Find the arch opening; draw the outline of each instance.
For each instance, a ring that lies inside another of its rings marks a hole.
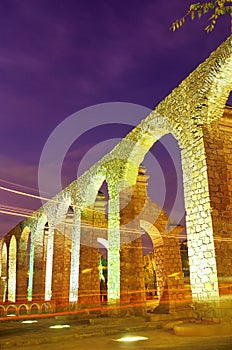
[[[226,106],[228,106],[232,107],[232,91],[231,91],[228,97],[226,104]]]
[[[214,240],[212,219],[210,209],[210,196],[209,183],[205,153],[204,134],[204,129],[200,127],[196,130],[193,124],[187,135],[181,124],[181,118],[177,116],[174,118],[169,117],[170,111],[162,108],[165,100],[136,128],[139,132],[139,137],[135,143],[133,150],[128,158],[128,164],[125,174],[126,179],[133,178],[132,183],[135,183],[135,177],[133,173],[136,165],[137,169],[139,165],[154,143],[165,134],[172,133],[178,142],[181,148],[181,161],[183,173],[184,197],[186,216],[186,224],[189,247],[190,275],[192,295],[193,300],[206,302],[209,300],[217,300],[219,296]],[[197,234],[203,239],[204,236],[208,236],[203,245]],[[213,272],[209,275],[207,272],[209,268]],[[166,118],[157,113],[161,111]],[[135,164],[139,159],[140,163]],[[135,134],[134,130],[131,135]]]
[[[146,302],[146,306],[148,311],[150,310],[154,310],[158,304],[157,277],[157,271],[155,259],[154,248],[153,243],[151,238],[147,232],[143,230],[142,235],[143,256],[144,264],[144,274],[145,284]],[[157,305],[155,305],[155,300],[157,303]]]
[[[26,315],[28,313],[28,309],[26,305],[21,305],[19,308],[19,315]]]
[[[104,180],[99,188],[93,205],[86,208],[82,211],[81,237],[80,238],[80,257],[79,296],[78,301],[79,305],[85,304],[98,306],[107,301],[107,289],[108,283],[107,274],[105,274],[106,270],[103,271],[103,263],[107,262],[108,251],[105,251],[106,254],[104,258],[99,247],[99,240],[108,240],[107,233],[107,209],[108,187],[106,181]]]
[[[52,294],[51,300],[56,301],[57,307],[56,305],[57,311],[66,310],[68,305],[70,284],[71,259],[72,241],[72,237],[74,221],[74,217],[75,213],[72,205],[69,206],[63,220],[54,228],[54,239],[53,246],[54,244],[53,259],[52,279],[51,296]],[[62,273],[63,270],[66,273]]]

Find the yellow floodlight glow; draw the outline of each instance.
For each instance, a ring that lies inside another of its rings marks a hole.
[[[92,268],[85,268],[87,269],[83,269],[82,272],[83,274],[88,273],[90,273],[92,270]]]
[[[56,329],[68,328],[71,326],[69,325],[52,325],[54,326],[50,326],[49,328]]]
[[[176,272],[167,276],[170,277],[175,277],[180,275],[182,273],[180,272]]]
[[[137,336],[127,336],[120,338],[114,341],[123,342],[133,342],[145,340],[149,340],[148,339],[147,337]]]

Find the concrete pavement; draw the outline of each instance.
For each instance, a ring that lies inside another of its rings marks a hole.
[[[98,345],[100,350],[108,349],[107,344],[111,342],[110,349],[122,349],[133,348],[142,349],[139,344],[145,349],[170,348],[176,349],[175,346],[186,346],[181,348],[187,350],[187,346],[199,345],[204,343],[208,346],[210,338],[216,339],[215,335],[225,336],[223,342],[229,342],[230,346],[228,349],[232,348],[232,323],[218,324],[206,322],[196,322],[196,320],[178,319],[172,320],[170,315],[156,315],[149,317],[134,317],[120,318],[106,317],[102,318],[92,317],[94,318],[87,317],[71,318],[67,316],[54,317],[34,320],[38,322],[28,323],[22,323],[22,319],[17,321],[0,322],[0,350],[14,349],[17,345],[17,350],[33,348],[34,349],[50,349],[56,346],[56,350],[63,349],[98,349]],[[141,340],[134,342],[118,342],[115,340],[129,334],[145,336],[149,339]],[[220,341],[217,339],[216,343],[219,346]],[[219,347],[214,349],[220,349]]]

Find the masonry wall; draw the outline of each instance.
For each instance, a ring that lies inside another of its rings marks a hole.
[[[211,123],[208,127],[204,127],[204,139],[206,155],[206,161],[208,169],[208,176],[213,226],[215,247],[219,286],[219,290],[220,294],[227,293],[232,293],[232,288],[228,288],[231,283],[229,281],[232,275],[232,107],[227,107],[222,118],[215,122]]]
[[[57,301],[57,308],[63,308],[67,306],[69,298],[70,261],[71,241],[65,233],[65,225],[62,225],[63,229],[62,231],[55,229],[54,232],[54,244],[53,263],[52,286],[52,301]]]
[[[140,168],[135,186],[133,186],[126,191],[121,192],[120,197],[120,223],[121,227],[120,232],[121,239],[120,260],[120,283],[121,301],[123,302],[130,303],[135,306],[139,304],[141,306],[145,306],[146,295],[145,294],[145,289],[144,266],[142,248],[142,241],[141,237],[142,233],[140,225],[139,215],[143,209],[147,198],[147,183],[146,181],[147,177],[143,174]]]
[[[93,228],[94,226],[94,207],[88,207],[82,214],[81,242],[80,251],[79,279],[78,302],[80,307],[93,306],[95,307],[99,305],[100,299],[100,286],[98,264],[98,252],[97,239]]]
[[[156,266],[158,294],[159,300],[166,309],[174,308],[184,302],[184,284],[179,245],[179,234],[184,228],[176,226],[168,229],[168,218],[162,209],[149,200],[147,193],[147,180],[146,169],[140,166],[136,185],[121,194],[121,225],[126,224],[121,230],[121,241],[124,243],[121,248],[121,292],[124,300],[129,300],[129,295],[132,296],[134,291],[140,291],[137,294],[137,299],[144,303],[145,297],[145,284],[143,258],[141,239],[142,232],[141,227],[147,231],[153,243]]]

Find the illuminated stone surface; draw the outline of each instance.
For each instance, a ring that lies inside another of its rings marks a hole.
[[[152,210],[156,210],[156,205],[143,197],[138,198],[138,193],[143,193],[144,189],[140,181],[143,174],[138,174],[139,167],[150,147],[165,134],[172,133],[177,140],[181,149],[189,256],[192,301],[200,305],[202,314],[206,315],[211,305],[218,305],[220,286],[221,281],[232,276],[232,245],[231,241],[232,231],[231,219],[232,215],[232,156],[231,127],[232,113],[230,107],[223,111],[232,86],[232,37],[230,37],[175,89],[133,130],[111,151],[79,178],[73,182],[36,212],[26,222],[31,231],[31,244],[28,299],[53,300],[52,293],[61,281],[66,291],[68,283],[63,281],[53,265],[54,249],[54,231],[65,219],[70,204],[81,216],[81,221],[85,220],[95,227],[91,232],[91,242],[96,253],[88,253],[93,262],[96,255],[97,230],[102,228],[104,233],[102,238],[107,239],[109,244],[108,254],[109,264],[108,304],[119,304],[120,294],[126,290],[125,282],[132,286],[135,282],[125,277],[120,254],[132,258],[126,245],[128,229],[135,234],[135,239],[127,243],[134,245],[136,253],[131,264],[136,263],[136,274],[141,282],[142,259],[139,259],[140,243],[136,233],[145,222],[152,226],[145,228],[153,238],[157,261],[163,261],[163,268],[159,267],[158,278],[159,294],[167,287],[170,305],[183,296],[175,290],[181,288],[182,282],[172,277],[179,270],[178,254],[170,255],[171,247],[177,246],[177,232],[171,235],[162,222],[169,222],[163,211],[156,224],[148,217]],[[81,234],[80,216],[69,236],[63,240],[68,248],[71,239],[71,262],[65,253],[63,257],[65,269],[70,272],[70,282],[69,301],[78,303],[78,296],[92,280],[92,290],[98,291],[96,276],[96,264],[86,281],[80,278],[81,264]],[[16,283],[16,245],[10,240],[19,242],[25,224],[20,224],[2,239],[2,268],[1,291],[4,283],[5,245],[9,248],[8,258],[8,300],[15,301],[17,288]],[[108,185],[109,203],[108,221],[99,214],[93,214],[91,220],[84,219],[86,211],[94,207],[98,192],[104,180]],[[131,207],[124,208],[119,215],[120,201],[124,200],[132,192]],[[18,273],[26,274],[22,263]],[[48,230],[45,235],[44,226],[48,221]],[[123,222],[125,216],[122,211],[127,212],[127,220]],[[143,290],[139,296],[143,301]],[[128,221],[128,215],[131,211],[131,217]],[[98,222],[98,218],[102,218],[102,223]],[[141,289],[143,284],[139,282]]]

